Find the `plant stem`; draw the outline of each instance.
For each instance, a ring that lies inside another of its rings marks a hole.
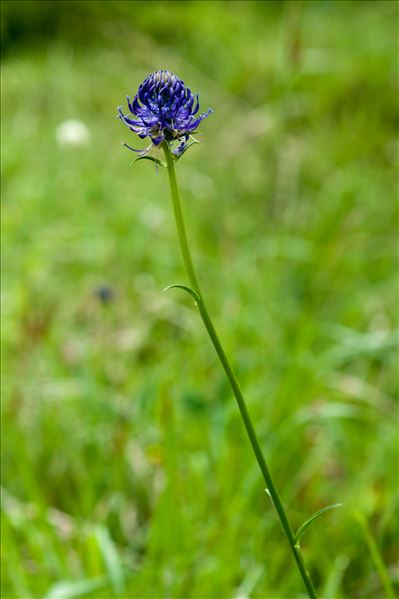
[[[385,593],[386,599],[395,599],[395,592],[388,572],[383,560],[381,553],[375,540],[369,529],[366,518],[359,512],[355,512],[355,516],[361,527],[364,535],[373,561],[383,586]]]
[[[189,280],[194,290],[199,295],[198,307],[203,321],[236,398],[240,413],[259,466],[264,478],[269,493],[294,556],[295,561],[299,570],[310,599],[317,599],[316,592],[307,570],[299,547],[295,543],[293,531],[287,517],[286,513],[262,452],[240,386],[222,346],[206,306],[198,281],[191,256],[184,221],[174,166],[174,159],[168,144],[164,141],[163,148],[167,165],[171,193],[175,218],[182,256]]]

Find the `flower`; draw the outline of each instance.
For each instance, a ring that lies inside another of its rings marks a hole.
[[[211,113],[211,109],[197,116],[199,108],[198,94],[194,95],[189,88],[185,86],[184,82],[168,70],[160,70],[149,75],[140,86],[132,101],[127,95],[127,103],[130,112],[135,118],[123,114],[122,107],[118,108],[119,117],[127,127],[141,138],[151,137],[151,144],[146,150],[135,150],[126,144],[125,146],[141,155],[147,154],[153,146],[158,147],[164,140],[168,143],[179,142],[178,146],[172,152],[179,157],[187,148],[188,139],[195,131],[201,121]]]

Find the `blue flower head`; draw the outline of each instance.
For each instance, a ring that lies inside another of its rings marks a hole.
[[[140,86],[132,101],[127,95],[127,102],[129,110],[134,117],[123,115],[122,107],[118,107],[119,117],[128,127],[141,138],[151,137],[151,145],[145,150],[134,150],[125,144],[130,149],[144,155],[149,152],[152,147],[158,146],[165,141],[171,145],[177,141],[177,146],[172,152],[178,157],[185,151],[190,135],[196,132],[199,123],[211,113],[211,108],[204,113],[198,115],[199,107],[198,94],[194,95],[189,88],[185,86],[184,82],[168,70],[160,70],[148,76]]]

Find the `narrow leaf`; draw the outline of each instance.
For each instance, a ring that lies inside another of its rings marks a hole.
[[[173,284],[168,286],[162,291],[166,291],[173,288],[177,288],[185,290],[188,293],[192,296],[194,300],[196,305],[198,305],[200,301],[200,297],[198,293],[190,287],[186,285],[178,284]]]
[[[125,584],[123,568],[119,555],[107,528],[103,526],[99,526],[96,531],[96,536],[99,547],[103,557],[110,582],[116,596],[123,596],[125,589]]]
[[[133,161],[133,164],[141,160],[148,160],[153,162],[163,167],[167,167],[167,163],[156,158],[149,156],[142,156]]]
[[[342,503],[337,503],[326,506],[315,513],[303,523],[297,531],[294,539],[295,545],[299,547],[303,534],[313,521],[326,511],[334,509],[342,506]]]
[[[106,586],[107,582],[105,577],[97,577],[99,578],[87,579],[83,579],[76,581],[61,581],[52,586],[48,591],[44,597],[44,599],[80,599],[85,596]]]

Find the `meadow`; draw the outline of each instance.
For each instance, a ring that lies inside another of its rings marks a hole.
[[[169,283],[187,283],[178,246],[165,171],[146,161],[139,162],[121,143],[144,147],[116,118],[117,109],[149,73],[165,67],[177,74],[200,96],[201,110],[213,107],[214,113],[200,125],[200,144],[190,149],[177,166],[188,230],[199,277],[220,335],[232,360],[269,465],[295,528],[324,505],[341,501],[342,507],[321,516],[306,532],[301,546],[321,599],[377,599],[394,596],[399,584],[398,548],[397,249],[398,4],[394,2],[291,1],[281,2],[244,1],[2,2],[2,598],[7,599],[195,599],[298,599],[306,596],[254,458],[232,394],[191,298],[176,290],[162,291]],[[60,135],[60,125],[71,119],[81,121],[86,135],[75,145]]]

